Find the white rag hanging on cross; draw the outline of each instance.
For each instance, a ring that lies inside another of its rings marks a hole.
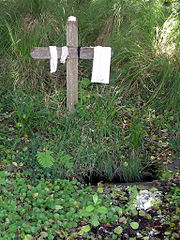
[[[50,72],[52,73],[56,72],[57,68],[58,60],[57,47],[55,46],[49,46],[50,56]],[[62,46],[62,52],[60,60],[60,62],[64,64],[66,61],[69,55],[68,49],[65,45],[63,48]]]
[[[106,47],[96,46],[98,47],[94,47],[94,51],[93,66],[91,82],[96,83],[100,83],[109,84],[110,67],[111,59],[111,49],[110,47]],[[49,46],[50,54],[50,72],[52,73],[56,72],[57,68],[58,57],[57,50],[56,46]],[[64,46],[63,48],[62,46],[62,52],[60,60],[60,62],[64,64],[66,61],[69,55],[68,47]]]
[[[111,59],[111,48],[109,47],[104,47],[98,46],[94,48],[94,52],[93,65],[92,75],[91,82],[96,83],[100,83],[109,84],[110,67]]]

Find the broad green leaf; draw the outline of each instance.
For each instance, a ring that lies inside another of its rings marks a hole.
[[[38,197],[39,193],[38,192],[33,194],[33,198],[34,198]]]
[[[153,186],[150,190],[150,192],[153,192],[151,193],[158,191],[158,189],[154,187]]]
[[[119,226],[114,229],[114,233],[118,234],[119,235],[123,232],[123,228],[120,226]]]
[[[93,200],[96,205],[98,201],[98,195],[96,194],[94,195],[93,196]]]
[[[97,216],[95,216],[91,218],[91,224],[96,227],[101,224],[99,222],[99,221]]]
[[[97,190],[98,193],[103,193],[103,191],[104,191],[102,187],[98,187]]]
[[[139,215],[143,217],[147,216],[146,212],[144,210],[140,210],[139,213]]]
[[[106,214],[107,212],[107,208],[103,206],[99,207],[97,209],[98,214],[99,213]]]
[[[135,216],[138,214],[138,211],[137,211],[135,206],[132,205],[130,208],[131,213]]]
[[[6,180],[2,178],[0,178],[0,185],[5,185],[6,184]]]
[[[91,229],[90,225],[86,225],[82,227],[81,230],[84,234],[85,231],[86,233],[90,231]]]
[[[18,166],[17,162],[12,162],[13,165],[17,167]]]
[[[29,234],[25,235],[25,236],[23,240],[33,240],[33,239],[32,235]]]
[[[130,225],[134,230],[137,230],[139,227],[139,223],[137,222],[131,222]]]
[[[63,209],[63,206],[59,205],[55,205],[55,210],[58,210]]]
[[[140,205],[139,201],[138,201],[135,199],[133,199],[133,204],[134,204],[138,206]]]
[[[60,215],[57,213],[55,213],[54,216],[55,219],[58,219]]]
[[[123,212],[122,208],[121,208],[117,206],[115,208],[117,212],[119,215],[120,216],[122,216]]]
[[[92,205],[90,205],[86,207],[86,211],[91,212],[94,210],[94,206]]]
[[[87,216],[91,216],[93,214],[90,212],[86,211],[86,209],[81,209],[83,210],[80,210],[79,214],[82,216],[87,217]]]
[[[43,230],[40,234],[43,238],[47,238],[48,237],[48,233],[44,231]]]

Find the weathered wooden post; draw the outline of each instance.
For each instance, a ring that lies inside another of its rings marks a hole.
[[[77,52],[78,46],[78,23],[76,17],[72,16],[70,16],[67,21],[66,30],[66,38],[68,50],[69,49],[75,50],[75,54],[74,57],[71,57],[67,59],[66,67],[67,71],[67,108],[69,113],[72,114],[74,110],[74,106],[78,103],[78,50]]]
[[[94,57],[94,47],[78,47],[78,23],[76,17],[72,16],[70,16],[67,21],[66,28],[66,36],[67,44],[69,55],[67,59],[66,67],[67,75],[67,105],[68,113],[71,114],[73,113],[75,105],[78,103],[78,59],[93,59]],[[51,59],[49,47],[34,47],[31,52],[31,54],[32,58],[37,59]],[[62,54],[62,47],[57,47],[57,55],[58,59],[60,59]],[[113,53],[111,50],[111,55],[113,55]]]

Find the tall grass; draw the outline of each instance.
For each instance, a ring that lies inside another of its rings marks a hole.
[[[2,47],[3,55],[8,54],[10,61],[9,68],[12,78],[12,82],[17,88],[19,85],[36,89],[40,87],[43,91],[50,86],[49,82],[54,81],[63,81],[64,77],[63,73],[64,68],[61,66],[55,76],[50,78],[48,61],[39,61],[31,59],[30,52],[34,46],[65,45],[66,41],[66,36],[65,28],[66,20],[69,15],[77,15],[79,22],[79,43],[81,46],[110,44],[115,52],[112,64],[113,74],[113,79],[122,87],[124,96],[134,94],[134,91],[144,96],[151,101],[163,98],[163,108],[166,104],[171,108],[177,109],[178,103],[179,91],[174,91],[179,88],[178,84],[179,72],[179,12],[174,10],[173,5],[167,6],[160,0],[152,1],[132,0],[128,2],[124,0],[120,1],[116,0],[110,1],[67,1],[63,0],[59,1],[42,0],[24,1],[8,1],[2,2],[3,11],[3,15],[1,16],[0,39]]]
[[[3,9],[2,24],[0,27],[0,40],[2,48],[2,54],[8,58],[9,58],[9,66],[10,76],[12,72],[12,83],[16,88],[20,87],[31,88],[32,90],[37,89],[44,91],[44,85],[47,85],[49,81],[63,81],[63,77],[64,67],[61,66],[55,76],[51,77],[49,74],[49,68],[48,61],[41,61],[33,60],[30,56],[31,49],[36,46],[47,46],[51,45],[62,46],[66,45],[66,21],[68,16],[73,15],[77,15],[79,22],[79,44],[82,46],[94,45],[94,41],[97,39],[101,29],[104,25],[104,18],[108,18],[111,14],[111,5],[114,4],[110,1],[69,1],[65,0],[57,1],[45,0],[47,1],[35,0],[30,1],[14,0],[16,1],[10,0],[5,2],[1,2]],[[16,73],[14,77],[14,72]]]
[[[72,155],[76,176],[89,179],[96,175],[109,180],[117,177],[127,181],[140,180],[140,171],[147,162],[148,157],[145,153],[143,142],[144,129],[141,120],[143,109],[133,109],[132,105],[128,106],[127,102],[137,102],[137,99],[143,103],[141,108],[146,108],[151,105],[163,113],[165,109],[173,110],[177,119],[179,118],[180,92],[180,76],[179,67],[180,59],[179,44],[180,40],[179,11],[172,0],[168,5],[162,0],[147,1],[139,0],[95,0],[9,0],[5,1],[0,0],[0,6],[2,10],[0,17],[0,64],[1,68],[0,77],[0,84],[2,95],[11,94],[12,108],[15,123],[21,135],[25,133],[35,138],[36,133],[47,139],[49,149],[57,155],[63,151]],[[89,80],[91,75],[92,61],[86,60],[79,61],[79,103],[76,107],[74,115],[69,118],[66,114],[66,91],[65,84],[66,78],[65,67],[59,64],[57,72],[53,75],[49,74],[49,60],[35,60],[31,58],[30,52],[33,47],[54,45],[63,47],[66,43],[66,18],[71,15],[77,16],[79,25],[79,46],[86,46],[105,45],[113,47],[114,55],[112,60],[110,85],[106,86],[92,85]],[[61,172],[60,176],[66,176],[65,172]]]
[[[165,106],[178,111],[179,99],[179,92],[180,86],[178,80],[180,76],[179,69],[179,50],[180,22],[179,13],[174,11],[170,6],[166,7],[162,1],[121,1],[116,5],[115,14],[115,18],[116,22],[114,32],[115,32],[113,42],[116,54],[114,58],[114,67],[118,73],[116,79],[124,90],[124,95],[132,96],[135,92],[145,98],[148,103],[152,103],[156,102],[163,109]]]

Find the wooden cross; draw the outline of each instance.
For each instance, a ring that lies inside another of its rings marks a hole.
[[[74,106],[78,103],[78,59],[93,59],[94,55],[94,47],[84,47],[78,48],[78,23],[76,17],[70,16],[67,21],[66,28],[66,38],[69,55],[66,64],[66,68],[67,74],[66,72],[67,88],[67,104],[68,114],[72,114],[74,110]],[[50,52],[48,47],[36,47],[32,49],[31,54],[32,58],[37,59],[50,59]],[[57,47],[57,51],[58,59],[62,58],[61,57],[62,49],[61,47]]]

